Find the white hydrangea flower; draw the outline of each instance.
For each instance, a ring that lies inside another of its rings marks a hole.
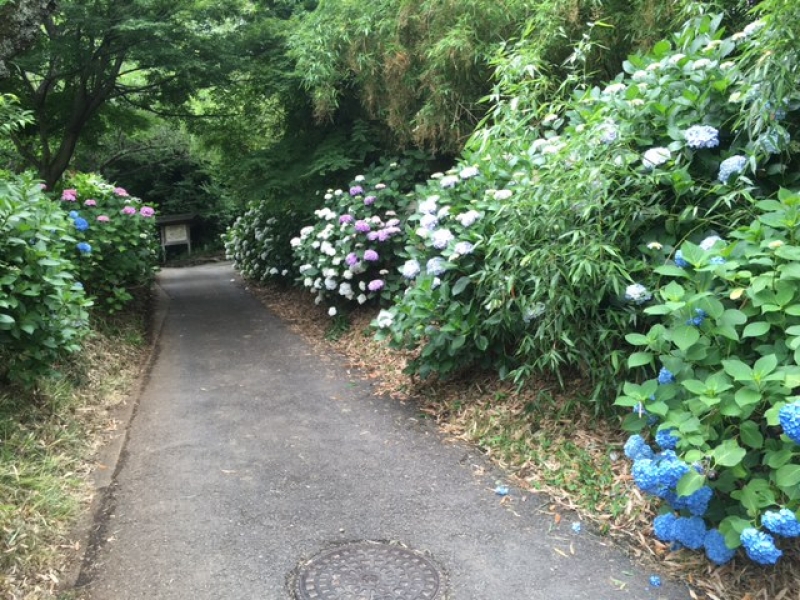
[[[381,310],[376,318],[376,325],[380,328],[386,328],[390,327],[393,323],[394,317],[390,311],[386,310]]]
[[[468,166],[461,170],[459,174],[460,178],[465,180],[476,176],[480,173],[479,172],[478,168],[473,166]]]
[[[358,175],[356,176],[355,176],[354,180],[359,183],[364,181],[365,179],[366,178],[362,175]]]
[[[302,242],[302,241],[299,237],[295,237],[290,240],[290,245],[292,248],[296,248],[300,246]]]
[[[334,307],[330,307],[328,311],[328,315],[331,317],[332,317],[336,316],[337,312],[336,308]]]
[[[493,196],[495,200],[499,201],[503,201],[508,199],[513,196],[513,191],[506,189],[502,189],[494,192]]]
[[[722,241],[721,237],[716,235],[712,235],[707,237],[701,241],[699,245],[703,250],[707,251],[711,250],[718,241]]]
[[[441,188],[449,188],[454,187],[457,182],[459,181],[459,177],[455,175],[448,175],[441,178],[440,182]]]
[[[362,293],[357,297],[357,301],[359,305],[360,305],[364,304],[367,300],[367,297]]]
[[[642,304],[648,301],[652,298],[652,294],[642,285],[637,283],[627,286],[624,295],[625,299],[636,304]]]
[[[465,213],[461,213],[454,218],[464,227],[469,227],[475,223],[476,221],[480,219],[480,213],[474,210],[470,210]]]
[[[671,157],[671,153],[669,149],[664,147],[657,147],[649,149],[645,152],[642,159],[645,167],[649,169],[659,166],[667,162]]]
[[[434,180],[443,178],[444,177],[444,173],[440,172],[434,172],[430,177],[430,179],[434,179]]]

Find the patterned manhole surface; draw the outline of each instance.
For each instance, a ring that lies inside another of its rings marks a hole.
[[[296,582],[297,600],[441,600],[440,590],[441,586],[439,571],[433,563],[423,555],[398,545],[373,542],[355,542],[322,553],[300,567]]]

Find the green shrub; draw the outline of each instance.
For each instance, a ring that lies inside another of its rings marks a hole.
[[[73,251],[79,278],[89,294],[98,299],[98,307],[109,312],[120,311],[130,299],[132,289],[146,289],[152,281],[155,271],[157,252],[155,213],[151,207],[142,204],[141,200],[131,196],[122,188],[113,186],[95,174],[72,174],[65,182],[60,198],[62,209],[68,212],[71,222],[71,234],[78,242]]]
[[[476,132],[462,157],[460,170],[477,167],[475,177],[432,181],[419,197],[437,194],[450,208],[449,224],[458,212],[475,209],[482,217],[468,233],[475,246],[468,260],[450,261],[458,235],[444,249],[434,248],[418,231],[410,237],[409,251],[421,266],[438,257],[446,262],[435,286],[431,275],[424,275],[383,319],[394,345],[422,350],[411,366],[419,372],[447,372],[479,362],[513,374],[518,381],[537,373],[555,373],[563,380],[577,371],[595,384],[595,398],[609,398],[624,368],[623,333],[643,325],[642,316],[624,295],[629,285],[648,278],[649,242],[657,239],[668,252],[684,239],[715,230],[722,233],[749,219],[753,198],[763,196],[789,180],[792,171],[790,135],[796,128],[789,97],[772,98],[772,113],[764,112],[765,127],[752,136],[738,125],[741,114],[754,102],[753,83],[737,62],[750,43],[758,43],[758,26],[726,39],[720,27],[721,17],[700,17],[689,22],[672,39],[656,44],[650,53],[628,59],[624,73],[605,86],[586,88],[579,72],[558,91],[542,72],[525,39],[497,61],[496,105],[490,123]],[[575,50],[575,67],[594,49],[589,35]],[[541,96],[541,89],[553,90],[554,101],[550,106],[531,105],[528,98]],[[737,155],[735,173],[721,181],[719,175]],[[775,118],[776,106],[790,113],[786,123]]]
[[[405,222],[410,212],[412,197],[406,194],[427,164],[424,155],[412,154],[396,161],[370,168],[351,182],[347,190],[331,189],[324,194],[324,206],[315,212],[316,222],[302,229],[299,236],[292,240],[296,267],[303,285],[316,295],[318,303],[325,302],[331,306],[330,313],[335,316],[338,307],[364,304],[370,300],[389,299],[403,287],[400,267],[405,239]]]
[[[645,490],[667,500],[662,521],[679,509],[684,518],[703,517],[706,525],[719,529],[729,549],[743,545],[749,557],[762,564],[772,564],[781,556],[772,536],[797,537],[800,532],[795,516],[800,506],[800,465],[797,458],[800,439],[800,286],[800,194],[781,189],[776,198],[756,202],[758,216],[750,225],[731,232],[729,241],[713,236],[698,244],[684,243],[676,262],[654,269],[668,280],[644,312],[660,320],[645,334],[631,333],[626,339],[638,349],[628,359],[629,366],[652,377],[641,383],[628,382],[616,404],[634,409],[625,420],[627,430],[645,433],[625,447],[634,461],[634,480]],[[670,485],[654,481],[654,472],[667,461],[662,453],[654,457],[640,442],[646,438],[660,440],[663,449],[674,450],[682,468],[681,477]],[[687,500],[707,489],[707,510],[688,512]],[[667,542],[680,541],[671,528],[656,527],[656,534]],[[757,540],[767,544],[758,551]]]
[[[81,284],[77,282],[74,263],[76,242],[70,223],[59,207],[43,194],[40,184],[29,175],[18,176],[0,172],[0,378],[31,386],[39,376],[47,374],[63,355],[79,350],[80,339],[88,332],[88,301]]]

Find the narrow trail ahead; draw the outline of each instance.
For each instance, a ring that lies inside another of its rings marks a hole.
[[[88,554],[79,582],[79,596],[91,600],[290,600],[291,573],[301,563],[340,543],[361,540],[393,540],[428,554],[439,573],[440,591],[419,593],[394,582],[396,590],[388,596],[377,580],[399,578],[397,566],[361,575],[363,591],[335,586],[349,576],[347,567],[329,577],[317,563],[308,578],[328,579],[319,589],[300,598],[368,600],[467,600],[684,599],[689,594],[679,586],[648,587],[648,572],[631,565],[623,555],[586,532],[575,534],[567,523],[552,531],[552,518],[538,511],[546,499],[512,491],[504,506],[493,490],[498,475],[469,447],[445,442],[431,425],[418,419],[414,407],[371,395],[368,384],[349,380],[336,357],[318,356],[246,291],[228,264],[163,270],[159,280],[170,301],[153,369],[142,393],[116,477],[108,490],[103,519],[95,525],[95,544]]]

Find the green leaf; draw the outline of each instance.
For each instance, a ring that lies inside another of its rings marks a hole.
[[[698,341],[700,337],[700,335],[696,327],[683,325],[674,329],[671,336],[673,342],[681,350],[685,351]]]
[[[653,354],[649,352],[636,352],[629,356],[628,361],[628,367],[633,368],[653,363]]]
[[[742,336],[743,338],[752,337],[758,337],[767,333],[770,328],[770,324],[764,321],[759,321],[757,322],[749,323],[744,329]]]
[[[789,464],[781,467],[775,472],[775,481],[778,486],[782,488],[790,488],[800,484],[800,465]]]
[[[800,263],[790,263],[779,267],[780,277],[781,280],[789,279],[792,280],[796,280],[800,279]]]
[[[727,439],[714,449],[713,456],[718,466],[733,467],[739,464],[746,455],[746,450],[740,447],[737,441],[732,439]]]
[[[677,485],[676,490],[679,496],[688,496],[695,492],[704,486],[706,481],[706,476],[702,475],[692,468],[686,474],[682,476]]]
[[[743,408],[759,403],[761,401],[762,397],[761,393],[754,389],[747,387],[743,387],[736,391],[734,399],[737,405]]]
[[[705,382],[699,380],[691,379],[680,381],[681,385],[690,392],[695,395],[700,396],[705,394],[707,389]]]
[[[625,336],[626,341],[630,344],[635,346],[648,345],[649,341],[647,337],[644,335],[636,333],[630,333]]]
[[[470,282],[470,277],[463,276],[457,280],[452,289],[452,295],[455,296],[459,295],[468,286]]]
[[[762,448],[764,440],[764,438],[760,431],[759,426],[753,421],[749,420],[744,422],[740,425],[740,436],[742,443],[751,448],[758,449]]]
[[[655,272],[661,275],[672,277],[678,277],[687,278],[690,276],[688,272],[682,268],[674,265],[662,265],[654,269]]]
[[[731,359],[731,360],[722,360],[723,367],[726,373],[732,377],[737,381],[754,381],[752,369],[746,364],[739,360]]]

